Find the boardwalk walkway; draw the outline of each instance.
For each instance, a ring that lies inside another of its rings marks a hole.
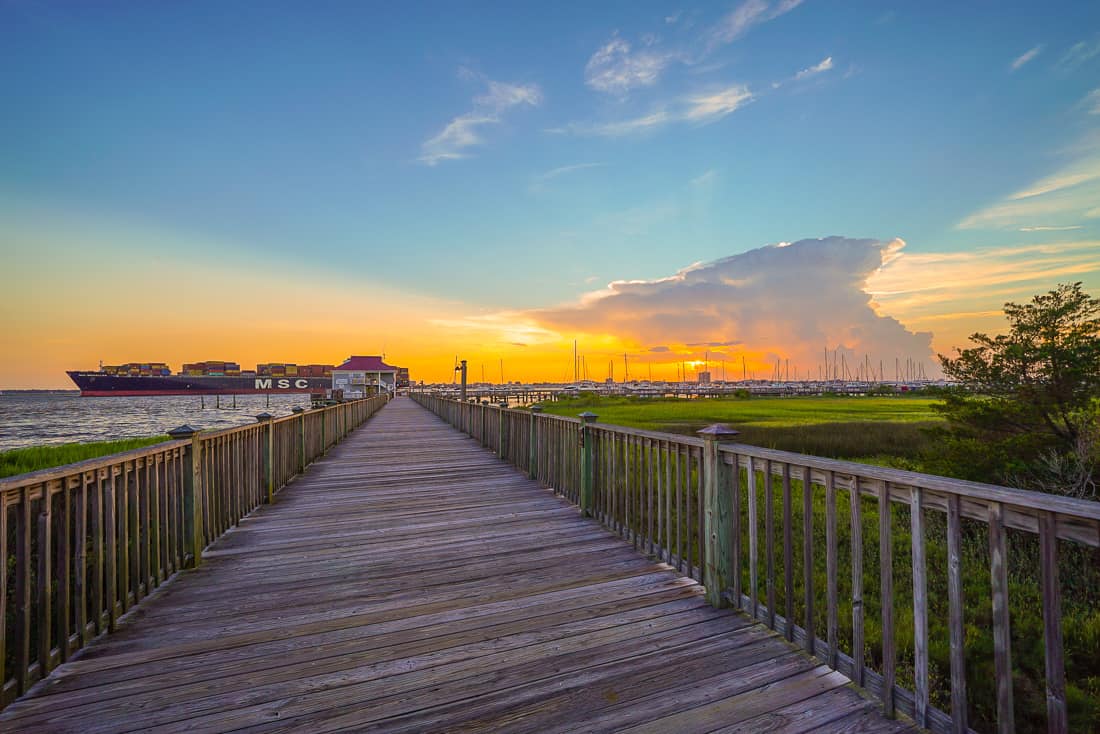
[[[697,584],[635,553],[632,548],[408,399],[397,399],[281,493],[277,504],[263,507],[208,550],[203,567],[180,575],[126,618],[116,633],[96,642],[0,715],[0,731],[116,732],[145,730],[248,731],[699,731],[900,731],[907,727],[880,718],[874,704],[858,695],[841,675],[817,664],[744,616],[707,607]]]

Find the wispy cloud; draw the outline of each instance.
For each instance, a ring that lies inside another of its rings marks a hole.
[[[573,122],[561,127],[551,128],[547,132],[603,137],[622,137],[645,134],[674,123],[689,123],[704,125],[716,122],[752,101],[753,95],[746,85],[735,84],[730,86],[683,97],[670,104],[663,104],[640,116],[606,122]]]
[[[833,60],[830,55],[817,64],[799,71],[794,76],[794,80],[799,80],[829,71],[833,68]]]
[[[1080,41],[1069,48],[1056,64],[1057,67],[1064,71],[1071,71],[1100,55],[1100,37],[1091,41]]]
[[[1084,228],[1080,225],[1058,226],[1030,226],[1020,227],[1018,231],[1025,232],[1037,232],[1060,231],[1078,230]]]
[[[546,129],[549,133],[604,137],[620,137],[643,134],[668,124],[673,119],[665,108],[659,107],[650,112],[640,116],[615,121],[594,123],[590,122],[571,122],[562,126]]]
[[[1097,88],[1088,93],[1082,102],[1089,115],[1100,115],[1100,88]]]
[[[690,181],[693,186],[700,187],[710,186],[718,180],[718,172],[714,169],[709,169]]]
[[[1072,160],[1054,173],[1038,180],[1005,198],[966,217],[956,226],[961,229],[1016,229],[1026,226],[1033,226],[1034,221],[1069,220],[1087,218],[1100,199],[1100,135],[1094,135],[1071,150]]]
[[[433,167],[443,161],[469,157],[467,149],[485,143],[480,129],[501,122],[503,113],[514,107],[539,105],[542,100],[542,92],[536,84],[510,84],[485,78],[486,91],[474,98],[472,110],[451,120],[438,134],[422,143],[419,161]],[[459,74],[469,76],[470,72],[464,69]]]
[[[1012,71],[1016,71],[1031,61],[1039,55],[1042,49],[1042,45],[1037,45],[1016,58],[1011,62],[1010,67]]]
[[[607,164],[596,162],[584,163],[574,164],[558,167],[537,175],[534,178],[535,182],[542,183],[553,179],[565,174],[581,170],[605,166]]]
[[[799,6],[803,0],[780,0],[774,4],[767,0],[746,0],[742,4],[721,18],[708,32],[707,47],[709,51],[718,47],[732,42],[746,33],[753,27],[781,16]]]
[[[651,86],[657,82],[662,72],[675,57],[673,53],[666,53],[644,48],[635,51],[629,42],[619,37],[615,36],[597,50],[589,60],[585,68],[585,84],[595,90],[621,96],[638,87]],[[650,38],[650,46],[656,41]]]
[[[1065,277],[1079,278],[1087,274],[1100,272],[1100,241],[1065,242],[976,249],[962,252],[903,254],[868,280],[868,290],[878,303],[886,305],[898,316],[926,318],[947,312],[963,312],[989,305],[990,297],[1014,297],[1027,294]]]
[[[746,85],[735,85],[707,94],[699,94],[686,98],[687,105],[682,114],[682,119],[694,122],[707,123],[716,121],[735,111],[740,107],[752,100],[753,96]]]

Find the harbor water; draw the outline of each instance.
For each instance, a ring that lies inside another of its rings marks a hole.
[[[309,407],[309,394],[275,395],[209,396],[80,397],[78,392],[43,393],[6,391],[0,398],[0,451],[32,446],[110,440],[157,435],[184,424],[203,429],[225,428],[254,422],[256,415],[266,412],[278,417],[290,414],[294,407]]]

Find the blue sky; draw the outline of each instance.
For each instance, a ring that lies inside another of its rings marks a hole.
[[[100,230],[104,257],[171,256],[238,264],[261,262],[298,277],[355,283],[359,277],[480,311],[529,309],[568,302],[615,279],[658,279],[696,262],[712,261],[773,243],[836,235],[904,240],[907,255],[1090,241],[1100,236],[1100,185],[1100,3],[936,3],[737,0],[733,2],[429,3],[392,7],[374,3],[52,3],[0,0],[0,208],[26,232],[65,223],[71,232]],[[6,260],[43,260],[8,237]],[[1021,197],[1044,180],[1049,191]]]

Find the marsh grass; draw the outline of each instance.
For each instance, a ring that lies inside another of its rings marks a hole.
[[[168,436],[156,436],[97,442],[64,444],[52,446],[37,446],[0,452],[0,478],[63,465],[140,448],[169,440]]]

